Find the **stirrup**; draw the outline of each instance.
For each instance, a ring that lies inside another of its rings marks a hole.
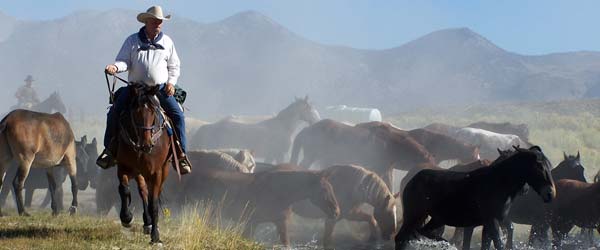
[[[179,158],[179,162],[180,170],[181,175],[182,175],[186,174],[191,173],[191,166],[186,156],[183,157]]]
[[[96,161],[96,164],[100,167],[104,169],[107,169],[112,167],[116,165],[117,164],[116,159],[113,158],[110,152],[110,150],[104,149],[100,155],[98,157]]]

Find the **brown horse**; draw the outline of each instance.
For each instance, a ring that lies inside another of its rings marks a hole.
[[[294,170],[299,167],[286,167],[280,166],[272,170],[251,174],[218,170],[210,168],[199,169],[197,166],[190,177],[196,181],[186,181],[179,203],[182,204],[181,199],[188,201],[206,200],[215,201],[221,201],[222,215],[235,220],[247,220],[245,235],[251,237],[258,223],[269,222],[275,223],[282,245],[290,245],[287,229],[292,211],[292,204],[302,200],[308,199],[325,213],[328,218],[336,219],[341,212],[332,187],[328,180],[316,172]]]
[[[51,207],[55,216],[59,212],[55,193],[57,186],[53,172],[55,166],[64,165],[70,178],[73,198],[70,210],[71,215],[75,213],[78,205],[77,196],[77,169],[75,144],[73,132],[68,122],[60,113],[48,114],[25,110],[14,110],[4,117],[0,124],[0,178],[0,190],[2,187],[4,176],[11,163],[16,163],[19,167],[13,182],[13,186],[19,215],[28,215],[24,208],[22,191],[27,177],[31,168],[45,168],[52,199]]]
[[[432,230],[444,225],[459,227],[472,227],[480,225],[484,226],[484,236],[482,242],[482,249],[489,249],[492,239],[497,250],[504,249],[499,233],[498,222],[503,221],[508,212],[511,202],[526,183],[535,189],[545,202],[551,201],[555,195],[554,183],[550,173],[550,163],[537,146],[536,149],[522,149],[518,148],[516,153],[503,160],[495,161],[491,166],[477,169],[473,171],[465,173],[443,170],[424,169],[408,182],[402,196],[403,214],[403,224],[395,239],[396,243],[396,249],[405,249],[408,241],[418,233],[428,237],[443,240],[440,236],[432,234]],[[432,219],[422,228],[423,223],[429,215]]]
[[[321,166],[327,166],[343,164],[356,164],[369,169],[381,176],[391,190],[393,181],[392,176],[392,169],[408,170],[418,165],[435,165],[434,159],[425,148],[405,133],[401,133],[384,126],[378,126],[366,128],[353,126],[327,119],[325,119],[302,130],[296,137],[293,145],[291,163],[298,163],[300,149],[304,155],[300,165],[308,168],[315,162],[319,162]]]
[[[230,119],[225,119],[216,123],[204,125],[197,130],[191,142],[191,148],[198,149],[241,148],[245,148],[253,150],[256,156],[264,158],[264,161],[269,163],[273,162],[282,163],[289,149],[292,142],[292,136],[302,121],[312,124],[320,119],[319,114],[308,101],[308,96],[302,99],[296,99],[293,103],[278,113],[275,117],[256,123],[251,124],[234,121]]]
[[[119,143],[116,156],[117,162],[117,175],[120,182],[119,187],[119,192],[121,199],[121,206],[120,217],[123,227],[132,227],[133,216],[129,208],[131,197],[129,186],[129,179],[135,179],[138,185],[138,190],[143,203],[144,214],[143,218],[144,224],[144,233],[151,233],[151,243],[161,243],[158,228],[159,200],[163,184],[168,175],[168,167],[170,152],[170,138],[166,130],[165,116],[161,114],[159,102],[155,95],[159,92],[159,86],[147,86],[143,84],[128,85],[130,89],[129,104],[129,110],[124,111],[120,116]]]
[[[553,236],[553,247],[560,249],[563,241],[573,227],[577,226],[581,228],[587,228],[596,229],[600,234],[600,183],[588,183],[580,181],[568,179],[564,179],[556,181],[557,198],[548,207],[547,212]]]
[[[46,172],[49,170],[45,169],[37,168],[32,168],[29,173],[27,180],[24,185],[25,195],[24,203],[25,207],[31,207],[31,206],[35,189],[43,189],[47,191],[40,208],[46,207],[52,200],[52,195],[48,189],[48,184]],[[90,170],[95,172],[96,168],[95,163],[93,169],[88,169],[87,165],[90,158],[87,154],[84,147],[85,142],[82,137],[82,141],[75,141],[77,172],[77,180],[78,188],[81,192],[86,189],[90,180]],[[63,193],[62,184],[66,181],[67,173],[67,169],[58,167],[60,168],[53,168],[56,185],[55,195],[57,202],[57,206],[59,211],[63,209]],[[0,206],[3,206],[10,190],[9,186],[4,186],[0,193]],[[6,171],[6,176],[11,179],[15,177],[17,173],[17,168],[13,168]]]
[[[428,150],[435,158],[437,164],[445,160],[458,160],[462,163],[468,163],[479,159],[479,148],[476,146],[471,146],[444,134],[439,133],[424,129],[417,129],[406,131],[400,129],[386,122],[368,122],[355,125],[359,127],[371,128],[376,127],[384,127],[389,130],[401,133],[406,132],[414,139]]]
[[[397,227],[395,198],[381,178],[374,173],[359,166],[351,165],[336,165],[321,171],[321,176],[325,177],[332,185],[335,195],[340,207],[340,216],[337,220],[331,219],[325,219],[325,229],[323,239],[323,243],[326,248],[331,246],[331,239],[334,228],[338,220],[345,219],[356,221],[368,222],[371,232],[370,241],[376,239],[376,234],[378,229],[383,240],[391,240],[395,233]],[[317,218],[326,218],[325,214],[317,208],[307,202],[301,202],[294,205],[293,211],[302,217]],[[374,210],[373,214],[367,213],[361,209],[361,205],[366,203],[373,206]]]

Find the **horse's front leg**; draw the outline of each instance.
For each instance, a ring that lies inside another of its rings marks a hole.
[[[507,218],[505,218],[502,222],[502,224],[505,229],[507,234],[506,241],[506,248],[509,249],[513,249],[513,240],[514,228],[513,224],[511,220]]]
[[[482,245],[481,249],[486,250],[490,248],[490,241],[493,241],[494,245],[497,250],[502,250],[504,249],[504,245],[501,239],[500,234],[500,230],[498,220],[494,219],[483,225],[483,234]]]
[[[32,199],[35,189],[31,187],[27,187],[29,188],[25,188],[25,199],[24,203],[25,207],[30,208],[32,204]],[[43,208],[42,206],[39,208]],[[45,197],[44,202],[46,199]]]
[[[471,240],[472,240],[472,236],[474,229],[474,227],[464,227],[466,228],[462,228],[463,232],[463,244],[462,249],[465,250],[470,250]]]
[[[138,191],[143,203],[143,223],[144,221],[143,232],[145,234],[150,234],[151,232],[152,226],[151,221],[152,223],[152,219],[150,216],[149,209],[148,194],[149,194],[147,185],[142,175],[138,175],[136,178],[136,181],[138,185]]]
[[[152,176],[153,180],[148,183],[149,197],[149,203],[148,203],[150,214],[152,227],[151,234],[151,244],[158,243],[162,243],[160,239],[160,235],[158,226],[159,212],[159,199],[162,183],[161,184],[162,179],[158,176]]]
[[[373,242],[377,240],[378,227],[378,223],[372,214],[367,213],[360,209],[360,207],[356,207],[356,208],[350,210],[346,216],[344,217],[349,220],[356,221],[366,222],[369,224],[370,234],[368,241]]]
[[[283,244],[285,247],[289,247],[290,246],[290,242],[288,232],[288,224],[289,216],[287,216],[275,222],[282,246]]]
[[[122,171],[120,166],[118,166],[119,189],[119,193],[121,200],[120,221],[121,219],[122,226],[128,228],[132,226],[133,219],[133,215],[129,209],[131,199],[131,195],[129,187],[129,178],[127,174]]]
[[[323,245],[325,249],[329,249],[332,248],[332,236],[337,220],[335,219],[331,219],[327,218],[325,221],[325,226],[323,238]]]

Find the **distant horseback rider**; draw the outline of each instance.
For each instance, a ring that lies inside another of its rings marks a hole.
[[[177,152],[182,175],[191,172],[190,164],[185,154],[186,150],[186,139],[184,117],[183,111],[174,97],[176,83],[180,74],[180,61],[176,52],[174,44],[170,37],[160,31],[164,19],[169,21],[170,15],[164,16],[161,6],[153,6],[145,12],[137,15],[137,20],[145,25],[138,32],[131,35],[126,39],[117,56],[114,64],[107,65],[105,69],[107,73],[112,74],[128,71],[128,81],[134,83],[141,83],[151,86],[156,84],[161,85],[158,97],[161,106],[172,121],[176,135],[180,138],[180,146]],[[117,139],[116,137],[119,124],[118,118],[123,110],[128,110],[129,87],[121,87],[117,92],[116,98],[107,115],[107,124],[104,142],[105,149],[97,159],[97,164],[103,168],[108,168],[116,165],[115,155]]]
[[[40,101],[36,92],[32,85],[32,84],[34,80],[32,76],[28,75],[25,79],[25,84],[19,88],[15,94],[16,99],[17,98],[18,102],[17,107],[22,108],[29,109],[36,105],[40,103]]]

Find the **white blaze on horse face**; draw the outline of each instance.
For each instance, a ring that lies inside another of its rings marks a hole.
[[[476,157],[477,160],[481,160],[480,154],[478,153]]]

